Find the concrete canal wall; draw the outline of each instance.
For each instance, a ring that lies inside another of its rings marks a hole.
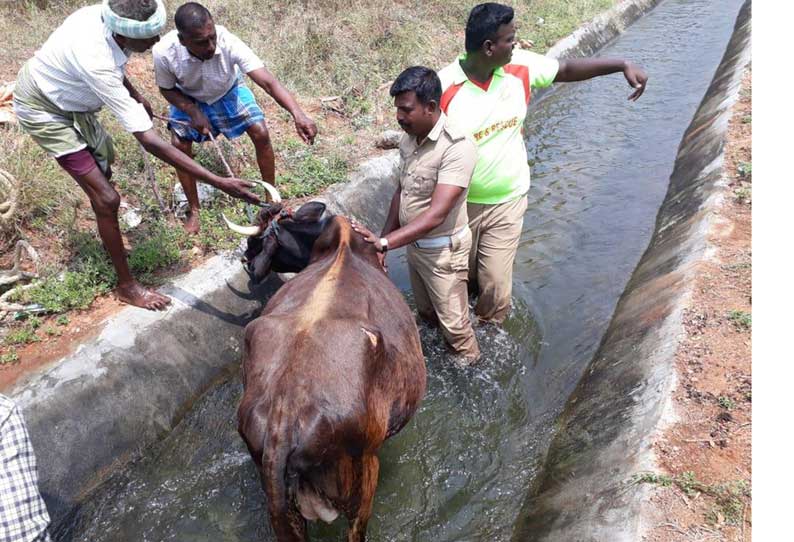
[[[634,474],[653,467],[652,443],[654,435],[666,416],[674,380],[674,357],[682,330],[682,314],[691,290],[697,263],[708,256],[708,235],[714,224],[713,219],[727,189],[723,167],[723,149],[732,107],[738,96],[742,73],[750,60],[751,1],[747,0],[740,11],[730,42],[710,86],[682,140],[667,194],[658,215],[654,235],[620,300],[611,323],[594,358],[562,413],[538,488],[525,503],[514,537],[516,541],[636,542],[641,539],[640,509],[649,488],[631,482]]]

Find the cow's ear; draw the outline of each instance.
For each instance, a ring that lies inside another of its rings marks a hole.
[[[278,243],[274,236],[267,236],[263,241],[261,251],[251,261],[249,265],[249,271],[256,283],[261,282],[270,272],[275,254],[278,247]]]
[[[302,206],[294,213],[292,218],[297,222],[318,222],[325,211],[326,205],[321,202],[313,201],[307,203]]]

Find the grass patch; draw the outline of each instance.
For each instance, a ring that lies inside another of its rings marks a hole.
[[[72,231],[69,237],[68,245],[73,255],[71,262],[72,270],[86,276],[89,281],[98,285],[104,285],[109,289],[115,286],[117,279],[113,266],[101,242],[93,232],[77,231]]]
[[[30,328],[34,330],[38,329],[41,326],[42,322],[41,318],[36,316],[32,316],[28,319],[27,323]]]
[[[5,343],[11,345],[22,345],[42,341],[36,334],[34,329],[28,325],[9,331],[5,338]]]
[[[85,309],[92,303],[95,297],[111,290],[116,285],[116,275],[111,263],[99,240],[88,232],[72,232],[67,242],[73,255],[68,269],[61,272],[57,269],[51,269],[43,274],[43,279],[39,284],[19,295],[17,301],[27,304],[31,303],[38,304],[48,312],[59,313],[74,309]]]
[[[740,178],[745,178],[751,176],[752,172],[752,166],[751,162],[740,161],[737,167],[737,172]]]
[[[312,195],[333,184],[345,181],[349,167],[348,161],[336,154],[329,157],[321,157],[316,155],[307,148],[293,153],[293,165],[292,170],[276,177],[281,194],[288,198]]]
[[[153,283],[154,279],[152,275],[157,270],[171,266],[181,260],[181,249],[189,243],[187,236],[181,227],[172,225],[164,221],[160,221],[148,228],[148,236],[136,243],[128,259],[129,266],[134,276],[144,283]]]
[[[750,186],[742,186],[734,190],[734,195],[738,203],[747,203],[751,202],[752,198],[752,192]]]
[[[731,310],[727,316],[729,320],[733,323],[735,327],[741,330],[747,330],[751,328],[752,324],[752,318],[751,313],[739,310]]]
[[[718,405],[722,408],[727,410],[731,410],[736,407],[734,401],[730,398],[726,396],[719,396],[717,400]]]
[[[700,493],[714,498],[714,504],[706,515],[706,520],[714,524],[728,523],[734,525],[741,522],[745,498],[750,496],[750,486],[743,480],[738,480],[715,484],[706,484],[698,480],[693,472],[689,471],[672,476],[650,472],[634,475],[633,483],[645,483],[667,487],[675,486],[688,496],[693,497]]]
[[[9,365],[18,362],[19,358],[18,354],[15,348],[9,348],[6,352],[0,355],[0,365]]]
[[[74,309],[83,309],[88,308],[96,296],[107,292],[110,288],[105,283],[98,283],[92,279],[90,275],[83,273],[71,271],[67,271],[57,276],[50,276],[41,283],[33,288],[24,292],[20,300],[25,303],[34,303],[39,305],[48,312],[56,313]]]
[[[247,216],[246,204],[226,202],[226,204],[217,201],[215,204],[201,208],[200,213],[201,228],[198,237],[198,243],[204,250],[232,250],[239,245],[241,238],[238,234],[233,233],[225,224],[221,215],[225,214],[231,221],[244,225],[250,223],[257,211],[251,206],[252,217]]]

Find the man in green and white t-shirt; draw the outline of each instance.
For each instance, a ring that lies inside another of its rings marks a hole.
[[[512,287],[512,269],[520,235],[530,182],[530,174],[523,134],[523,126],[532,89],[546,87],[555,82],[579,81],[621,71],[635,91],[628,99],[635,100],[644,92],[647,77],[642,69],[624,60],[603,58],[558,60],[523,50],[513,51],[516,39],[513,8],[501,4],[486,3],[473,7],[466,26],[466,53],[439,72],[443,91],[440,107],[450,119],[472,136],[477,146],[478,156],[468,195],[469,225],[473,235],[469,269],[469,284],[480,292],[474,314],[482,321],[501,323],[509,313]]]

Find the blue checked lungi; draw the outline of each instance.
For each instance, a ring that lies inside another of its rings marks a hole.
[[[18,408],[10,399],[0,393],[0,542],[50,542],[50,537],[47,531],[50,520],[45,504],[39,492],[36,460],[24,420]]]
[[[223,97],[211,104],[196,101],[196,103],[209,120],[214,138],[221,132],[228,140],[241,136],[250,126],[265,120],[264,114],[256,102],[252,92],[246,85],[238,81]],[[167,127],[183,140],[197,142],[207,141],[209,137],[200,133],[191,127],[169,122]],[[185,122],[191,122],[190,116],[171,104],[169,114],[172,119]]]

